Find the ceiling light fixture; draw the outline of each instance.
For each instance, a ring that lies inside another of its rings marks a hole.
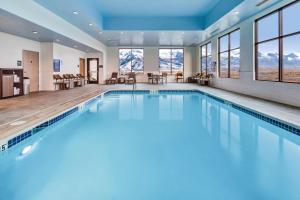
[[[38,34],[38,32],[36,31],[31,32],[34,34]]]
[[[239,11],[235,11],[234,14],[236,14],[236,15],[240,13]]]
[[[93,26],[92,22],[91,24],[90,22],[89,26]]]
[[[78,15],[79,13],[79,11],[73,11],[74,16],[75,15]]]

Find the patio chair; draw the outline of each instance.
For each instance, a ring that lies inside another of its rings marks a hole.
[[[136,74],[134,72],[130,72],[129,74],[128,72],[128,77],[126,81],[127,84],[135,84],[136,82]]]
[[[168,77],[168,73],[167,72],[163,72],[161,77],[162,83],[163,83],[165,79],[165,83],[167,83]]]
[[[153,73],[147,73],[148,83],[151,81],[152,84],[153,82]]]
[[[177,84],[181,79],[183,83],[184,81],[184,77],[182,72],[177,72],[176,75],[176,80]]]
[[[112,77],[106,80],[106,84],[117,84],[118,80],[118,72],[113,72],[111,76]]]

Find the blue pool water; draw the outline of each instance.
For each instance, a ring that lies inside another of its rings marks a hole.
[[[108,94],[68,117],[0,154],[0,200],[119,200],[180,200],[219,199],[242,200],[279,199],[287,200],[300,199],[300,137],[244,113],[199,93],[178,93],[174,94]],[[32,150],[25,155],[21,155],[22,150],[29,145],[33,145]]]

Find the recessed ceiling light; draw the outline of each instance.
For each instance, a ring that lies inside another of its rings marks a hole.
[[[234,14],[239,14],[240,12],[239,11],[235,11]]]
[[[79,13],[79,11],[73,11],[74,16],[75,15],[78,15]]]
[[[38,32],[36,31],[31,32],[34,34],[38,34]]]
[[[93,26],[92,22],[91,24],[90,22],[89,26]]]

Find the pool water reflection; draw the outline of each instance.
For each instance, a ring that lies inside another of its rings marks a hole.
[[[300,137],[244,113],[199,93],[175,93],[173,94],[109,94],[87,106],[79,113],[74,114],[65,120],[47,129],[27,140],[17,145],[12,149],[0,156],[0,199],[44,199],[126,199],[130,200],[151,199],[252,199],[300,199],[299,187],[300,181]],[[22,159],[16,159],[24,147],[35,143],[39,141],[33,150]]]

